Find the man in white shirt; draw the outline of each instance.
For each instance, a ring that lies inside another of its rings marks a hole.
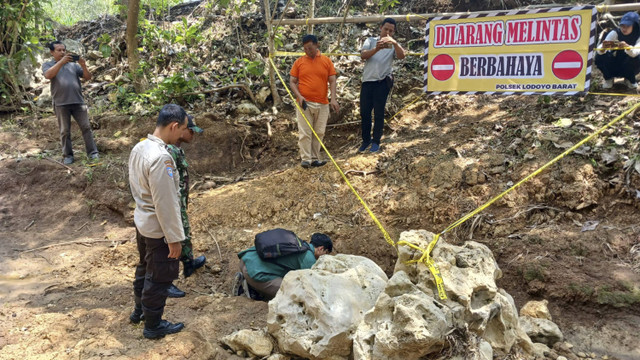
[[[134,219],[140,261],[136,269],[134,282],[135,308],[129,319],[134,323],[145,321],[143,333],[145,338],[154,339],[181,331],[184,327],[183,323],[174,324],[162,319],[165,304],[172,281],[178,278],[179,268],[179,259],[181,255],[181,241],[185,240],[179,201],[179,176],[176,170],[176,164],[166,148],[167,144],[175,144],[187,127],[187,115],[183,108],[174,104],[167,104],[160,111],[154,133],[149,135],[134,147],[129,157],[129,178],[131,191],[136,203]]]
[[[388,95],[393,85],[392,64],[394,58],[405,59],[405,52],[401,45],[393,38],[396,28],[396,21],[391,18],[385,18],[380,28],[380,37],[369,37],[363,45],[361,51],[361,58],[366,61],[363,71],[360,98],[360,109],[363,141],[358,151],[363,152],[371,145],[370,151],[374,153],[379,151],[379,146],[383,132],[385,107]],[[372,109],[374,113],[373,140],[371,132]]]

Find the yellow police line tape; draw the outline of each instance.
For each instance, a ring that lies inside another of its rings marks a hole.
[[[620,50],[635,49],[640,49],[640,47],[636,46],[626,46],[628,47],[624,47],[606,48],[597,48],[593,50],[598,51],[616,50]]]
[[[633,94],[615,93],[610,93],[592,92],[587,92],[587,94],[595,95],[610,96],[614,96],[633,97],[640,97],[640,94]]]
[[[416,96],[413,101],[412,101],[405,106],[394,114],[390,119],[391,120],[392,120],[399,114],[412,105],[417,101],[421,99],[425,93],[421,93],[421,95]],[[385,118],[385,122],[387,122],[386,120]]]
[[[356,196],[375,223],[381,231],[386,241],[391,245],[395,247],[395,243],[366,203],[351,184],[346,176],[334,159],[317,134],[295,98],[286,84],[282,76],[273,61],[273,57],[269,56],[269,61],[286,90],[293,101],[297,109],[305,120],[316,138],[322,147],[349,187]]]
[[[422,256],[416,260],[411,260],[406,263],[416,263],[423,262],[428,268],[435,280],[439,296],[443,300],[447,298],[442,277],[438,267],[430,256],[441,236],[459,226],[491,205],[527,181],[534,177],[572,152],[635,110],[640,107],[640,103],[638,103],[593,133],[547,163],[505,191],[474,210],[450,225],[442,231],[434,236],[433,240],[429,244],[426,250],[414,244],[404,241],[400,241],[395,243],[378,219],[352,185],[333,157],[318,136],[282,77],[273,60],[273,56],[269,56],[269,61],[298,110],[301,114],[324,150],[349,187],[364,207],[374,222],[381,231],[386,241],[394,247],[403,245],[422,252]],[[393,118],[417,101],[423,97],[420,95],[394,115]],[[629,96],[629,95],[610,93],[589,93],[593,94],[619,96]]]
[[[274,57],[281,57],[298,56],[302,56],[307,55],[303,52],[293,52],[279,51],[275,51],[273,54]],[[359,53],[334,53],[330,52],[328,53],[322,53],[322,55],[327,56],[356,56],[360,57],[362,55]],[[425,54],[423,53],[406,52],[405,55],[410,56],[422,56]]]
[[[269,61],[274,70],[294,103],[298,111],[300,112],[315,136],[335,167],[339,172],[344,180],[368,213],[371,218],[381,231],[385,239],[390,245],[395,247],[400,244],[408,246],[415,249],[420,249],[419,247],[413,244],[403,241],[396,244],[364,200],[355,189],[323,143],[315,131],[295,98],[286,84],[275,64],[273,61],[273,56],[269,56]],[[442,300],[447,298],[441,274],[436,264],[429,258],[425,263],[436,281],[439,295]],[[409,263],[418,262],[416,261],[410,261]]]
[[[403,244],[408,245],[415,249],[423,252],[422,258],[410,262],[425,262],[428,266],[434,262],[430,257],[430,253],[436,245],[441,236],[457,227],[471,218],[527,181],[536,176],[550,166],[554,164],[564,157],[595,137],[640,107],[640,103],[637,103],[620,115],[590,135],[585,138],[550,161],[505,191],[474,210],[450,225],[441,232],[436,234],[426,250],[420,248],[414,245],[410,245],[400,241],[397,245]]]

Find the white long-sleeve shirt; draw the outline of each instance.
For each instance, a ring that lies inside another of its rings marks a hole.
[[[166,149],[166,144],[159,138],[153,135],[148,135],[146,139],[138,143],[131,152],[129,159],[129,179],[131,191],[136,203],[136,207],[134,211],[134,222],[139,231],[143,236],[151,238],[165,238],[167,243],[182,242],[185,238],[180,209],[179,194],[179,178],[174,161]]]
[[[640,36],[635,44],[627,44],[634,48],[624,50],[627,55],[633,58],[637,57],[640,53]],[[614,30],[609,32],[602,42],[599,43],[597,47],[598,49],[602,49],[602,43],[605,41],[618,41],[618,33]],[[597,53],[601,55],[605,53],[605,52],[610,50],[597,50]]]

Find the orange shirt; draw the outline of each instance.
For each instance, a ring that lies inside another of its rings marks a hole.
[[[290,72],[290,75],[298,78],[298,88],[303,97],[309,101],[324,104],[328,104],[328,80],[329,76],[336,75],[336,71],[332,62],[328,57],[324,56],[319,52],[313,59],[305,55],[296,60]]]

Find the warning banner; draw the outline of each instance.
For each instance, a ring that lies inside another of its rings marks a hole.
[[[588,91],[590,83],[593,52],[595,45],[595,32],[596,10],[594,6],[525,10],[432,17],[427,23],[424,69],[424,91],[431,94],[448,93],[464,93],[549,94],[559,93],[571,95]]]

